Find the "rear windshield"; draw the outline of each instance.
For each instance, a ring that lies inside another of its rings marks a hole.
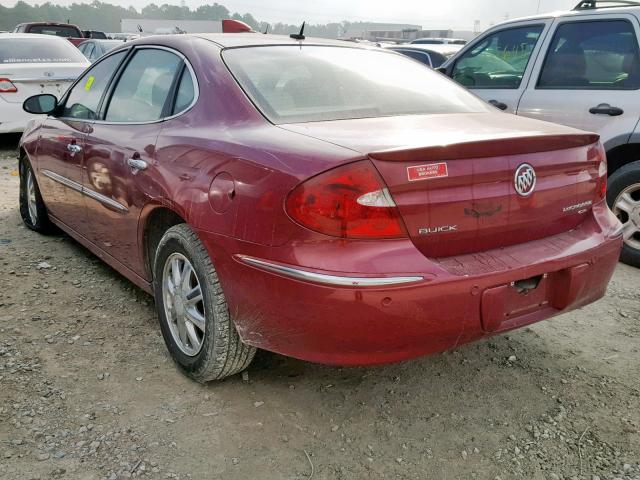
[[[57,36],[64,37],[77,37],[81,38],[78,31],[75,27],[60,25],[33,25],[28,28],[28,33],[44,34]]]
[[[390,52],[343,47],[307,46],[300,47],[292,45],[228,49],[223,51],[224,60],[244,90],[266,117],[274,123],[290,123],[420,114],[488,112],[489,108],[479,99],[440,74],[403,56]]]
[[[31,39],[23,38],[6,38],[0,40],[0,64],[37,63],[75,63],[79,62],[86,63],[86,59],[79,50],[66,40],[61,40],[41,38],[35,38]]]

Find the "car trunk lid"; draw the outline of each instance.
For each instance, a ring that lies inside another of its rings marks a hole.
[[[421,117],[394,119],[386,119],[386,129],[375,128],[376,136],[370,139],[355,136],[356,121],[348,121],[340,129],[339,122],[326,122],[317,130],[310,124],[295,126],[310,135],[360,151],[371,159],[383,178],[400,212],[410,237],[418,249],[426,256],[443,257],[477,252],[526,242],[571,230],[583,222],[596,199],[600,162],[597,135],[504,114],[474,114]],[[381,119],[370,119],[363,124],[376,123],[382,128]],[[328,129],[335,129],[332,136]]]
[[[5,93],[0,93],[0,98],[11,103],[21,103],[30,96],[45,93],[52,94],[60,98],[75,79],[83,72],[87,65],[82,63],[35,63],[33,64],[0,64],[0,78],[7,78],[17,87],[17,92]]]

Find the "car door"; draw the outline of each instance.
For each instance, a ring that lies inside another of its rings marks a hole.
[[[627,142],[640,116],[640,103],[638,93],[640,86],[640,61],[638,41],[638,21],[632,14],[601,14],[585,15],[578,18],[560,19],[544,44],[546,55],[540,55],[529,86],[522,98],[518,110],[519,115],[560,123],[600,134],[607,150]]]
[[[87,210],[90,226],[89,239],[107,253],[140,275],[144,270],[138,247],[138,221],[143,207],[148,202],[151,189],[148,185],[151,171],[155,168],[155,144],[164,118],[171,116],[168,110],[169,99],[183,62],[181,54],[162,48],[135,48],[111,89],[102,111],[100,120],[94,123],[92,131],[87,137],[85,155],[87,174],[85,181],[85,191],[96,201],[88,203]]]
[[[38,162],[41,192],[51,214],[69,227],[86,236],[87,227],[82,186],[84,174],[84,152],[86,136],[91,131],[102,96],[115,69],[124,56],[123,51],[92,67],[75,83],[62,100],[56,113],[45,120],[41,132]]]
[[[552,19],[537,19],[532,21],[515,23],[489,31],[464,49],[447,67],[447,74],[485,100],[504,111],[515,113],[530,76],[534,61],[540,50],[540,46],[552,23]]]

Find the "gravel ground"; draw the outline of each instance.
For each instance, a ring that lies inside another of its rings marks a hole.
[[[122,478],[231,479],[396,479],[640,479],[640,272],[620,264],[606,298],[592,306],[528,328],[438,355],[396,365],[372,368],[335,368],[316,365],[261,352],[245,377],[238,376],[203,387],[179,374],[166,352],[153,309],[153,301],[65,235],[44,237],[23,228],[17,209],[16,138],[2,138],[0,148],[0,479],[118,479]]]

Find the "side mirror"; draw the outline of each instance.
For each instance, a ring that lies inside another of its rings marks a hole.
[[[40,95],[35,95],[28,98],[23,102],[23,110],[32,114],[50,114],[58,107],[58,100],[54,95],[48,94],[38,94]]]

